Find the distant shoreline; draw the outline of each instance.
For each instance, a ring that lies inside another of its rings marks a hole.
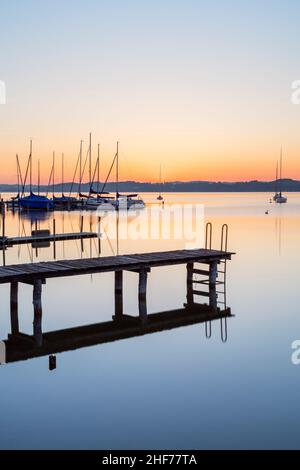
[[[119,193],[126,192],[141,193],[152,192],[156,193],[197,192],[221,192],[225,193],[232,192],[274,192],[276,188],[276,181],[256,181],[234,182],[216,182],[198,181],[182,182],[152,183],[144,183],[133,181],[123,181],[119,183]],[[300,181],[291,179],[285,179],[277,183],[278,190],[285,192],[296,192],[300,191]],[[73,184],[69,182],[63,185],[59,183],[54,186],[54,190],[58,193],[63,191],[68,194],[72,187],[72,192],[78,192],[78,183]],[[17,184],[0,184],[0,193],[17,193],[18,189]],[[114,182],[110,182],[105,186],[105,191],[114,192],[116,187]],[[52,193],[53,186],[41,185],[39,191]],[[81,185],[81,193],[88,193],[90,186],[87,182]],[[31,189],[36,192],[38,188],[34,184]],[[25,192],[29,192],[29,185],[25,185]],[[102,189],[103,183],[99,182],[99,191]],[[97,190],[97,183],[93,183],[93,189]]]

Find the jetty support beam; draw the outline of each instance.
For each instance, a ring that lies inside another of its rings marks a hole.
[[[139,313],[140,318],[144,323],[147,319],[147,305],[146,301],[147,281],[147,273],[148,275],[147,269],[144,269],[139,271],[139,278],[138,293]]]
[[[187,263],[186,267],[187,269],[187,305],[189,305],[193,304],[194,299],[193,296],[193,275],[194,263],[190,262],[192,263]]]
[[[214,261],[210,263],[209,268],[209,304],[212,309],[217,310],[217,298],[216,285],[218,274],[218,261]]]
[[[123,271],[115,271],[115,316],[116,318],[120,318],[123,314]]]
[[[19,333],[19,329],[18,308],[18,282],[14,282],[10,283],[10,308],[11,330],[11,334],[14,335]]]
[[[211,286],[215,286],[216,284],[218,273],[218,261],[211,261],[209,265],[209,285]]]
[[[42,338],[42,303],[41,299],[42,291],[42,280],[34,280],[33,285],[33,299],[34,315],[33,328],[33,332],[36,342],[38,346],[42,346],[43,339]]]

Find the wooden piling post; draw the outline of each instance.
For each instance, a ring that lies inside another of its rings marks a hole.
[[[210,285],[209,288],[209,306],[215,311],[217,311],[217,298],[216,285]]]
[[[120,318],[123,314],[123,271],[115,271],[115,314],[116,318]]]
[[[214,261],[210,263],[209,268],[209,306],[215,310],[217,309],[217,299],[216,284],[218,273],[218,261]]]
[[[194,263],[187,263],[186,267],[187,269],[187,304],[189,305],[193,304],[193,275]]]
[[[101,219],[102,218],[98,217],[97,234],[98,232],[98,255],[102,254],[101,253]]]
[[[19,333],[19,329],[18,308],[18,282],[12,282],[10,285],[10,309],[11,329],[11,334],[14,335]]]
[[[209,266],[209,285],[211,286],[216,285],[217,278],[218,274],[218,262],[216,261],[212,261]]]
[[[49,370],[51,371],[56,369],[56,356],[54,355],[50,355],[49,358]]]
[[[53,219],[53,258],[56,259],[56,221],[57,220]]]
[[[139,271],[139,280],[138,293],[139,311],[139,315],[141,319],[143,322],[147,320],[147,305],[146,301],[147,281],[147,274],[148,274],[146,269],[144,269]]]
[[[39,278],[39,280],[34,280],[33,287],[33,297],[34,315],[33,328],[33,332],[36,342],[38,346],[42,346],[42,303],[41,299],[42,291],[42,282]]]

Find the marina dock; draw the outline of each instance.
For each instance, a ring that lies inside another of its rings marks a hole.
[[[42,233],[25,236],[17,237],[0,237],[0,250],[3,246],[6,247],[10,247],[15,245],[28,244],[38,245],[41,244],[50,244],[50,242],[68,241],[75,240],[86,239],[97,238],[98,234],[94,232],[75,232],[73,233],[57,233],[59,234]],[[40,232],[48,232],[47,230]]]
[[[115,300],[115,320],[124,320],[123,303],[123,271],[130,271],[138,274],[138,300],[139,320],[143,324],[148,323],[146,294],[148,273],[154,268],[176,265],[185,264],[187,269],[186,282],[187,291],[185,308],[190,308],[194,306],[194,295],[208,297],[208,305],[213,311],[218,312],[216,287],[218,282],[218,265],[231,259],[231,252],[208,249],[195,249],[193,250],[185,250],[121,255],[98,258],[53,261],[4,266],[0,268],[0,284],[10,283],[10,303],[11,325],[13,335],[19,334],[18,306],[18,283],[25,283],[33,286],[34,332],[38,345],[42,344],[41,324],[42,320],[42,285],[46,283],[47,279],[82,275],[109,272],[115,272],[114,296]],[[194,289],[194,283],[200,283],[209,289],[205,291],[198,291]],[[200,281],[193,278],[194,274],[200,275],[205,278]],[[194,264],[204,264],[207,269],[200,269]]]

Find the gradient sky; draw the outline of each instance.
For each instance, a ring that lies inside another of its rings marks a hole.
[[[88,132],[92,130],[94,144],[101,143],[103,179],[114,153],[116,140],[120,139],[121,178],[157,182],[161,162],[164,180],[220,180],[273,179],[281,143],[284,149],[284,176],[300,179],[300,106],[291,105],[291,83],[300,77],[299,47],[300,41],[300,2],[296,0],[235,0],[204,1],[198,0],[139,0],[0,0],[0,79],[7,84],[7,105],[0,105],[0,182],[12,182],[16,180],[15,153],[19,154],[24,168],[29,146],[29,139],[33,137],[35,164],[40,157],[44,181],[48,180],[53,150],[66,155],[66,178],[71,179],[81,138],[88,140]]]

